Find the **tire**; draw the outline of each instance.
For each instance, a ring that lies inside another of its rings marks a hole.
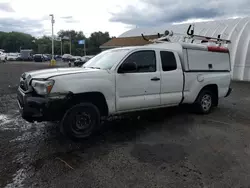
[[[199,114],[209,114],[212,110],[214,102],[215,97],[214,96],[212,92],[208,90],[202,90],[199,94],[194,104],[195,108],[195,112]]]
[[[73,140],[77,140],[89,137],[100,125],[100,114],[99,110],[96,106],[91,103],[82,103],[78,104],[73,106],[73,107],[66,111],[60,125],[60,130],[62,134],[68,137]]]

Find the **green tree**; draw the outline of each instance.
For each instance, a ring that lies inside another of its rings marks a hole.
[[[77,55],[84,56],[84,45],[79,45],[78,42],[80,40],[85,40],[87,54],[91,55],[95,55],[101,51],[99,47],[104,43],[111,39],[108,32],[100,32],[102,31],[92,33],[89,38],[86,38],[82,31],[66,30],[62,30],[58,32],[58,37],[63,39],[62,42],[62,49],[63,53],[70,53],[70,40],[66,37],[71,38],[71,55]],[[36,53],[41,53],[45,54],[47,53],[51,53],[51,36],[45,36],[38,38],[33,37],[29,34],[18,32],[0,32],[0,49],[4,49],[7,52],[18,52],[22,49],[32,49]],[[61,41],[54,40],[54,50],[55,54],[61,54]]]
[[[102,51],[101,50],[99,47],[106,42],[110,40],[110,37],[108,32],[102,33],[104,32],[98,31],[100,32],[96,32],[92,33],[87,41],[87,44],[86,44],[89,54],[93,54],[94,55]]]
[[[63,45],[63,52],[66,53],[70,53],[70,46],[69,42],[71,39],[71,49],[72,55],[82,55],[81,50],[82,46],[78,44],[78,41],[81,40],[85,40],[86,38],[82,31],[78,32],[77,32],[73,30],[65,30],[67,31],[62,30],[58,32],[58,37],[62,39]]]
[[[33,43],[32,42],[35,38],[32,36],[28,34],[19,32],[11,32],[7,33],[3,32],[0,32],[0,45],[1,49],[3,49],[8,52],[15,52],[20,51],[20,48],[25,49],[29,49],[33,47]]]

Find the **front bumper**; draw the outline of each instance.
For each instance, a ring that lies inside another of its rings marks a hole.
[[[17,101],[19,108],[20,113],[23,118],[24,119],[30,122],[37,121],[55,121],[60,120],[63,114],[66,107],[67,100],[66,96],[64,97],[56,98],[50,99],[52,98],[45,98],[38,96],[34,96],[34,94],[30,93],[24,93],[23,91],[19,86],[17,93]]]

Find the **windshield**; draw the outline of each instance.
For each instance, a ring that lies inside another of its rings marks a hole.
[[[128,53],[129,49],[115,49],[117,50],[113,50],[105,51],[92,58],[82,66],[85,68],[92,68],[107,69],[111,69],[117,62],[121,61],[124,56]]]

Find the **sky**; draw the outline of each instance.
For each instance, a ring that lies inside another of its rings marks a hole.
[[[0,31],[17,31],[29,33],[35,36],[51,35],[51,19],[50,14],[54,14],[55,20],[54,29],[56,34],[61,29],[66,30],[73,29],[77,31],[82,31],[87,36],[96,31],[109,32],[111,36],[118,36],[126,31],[136,27],[144,27],[159,26],[162,24],[170,23],[168,24],[183,22],[190,20],[196,20],[219,19],[238,16],[245,16],[250,14],[250,5],[249,0],[174,0],[69,0],[0,0]]]

